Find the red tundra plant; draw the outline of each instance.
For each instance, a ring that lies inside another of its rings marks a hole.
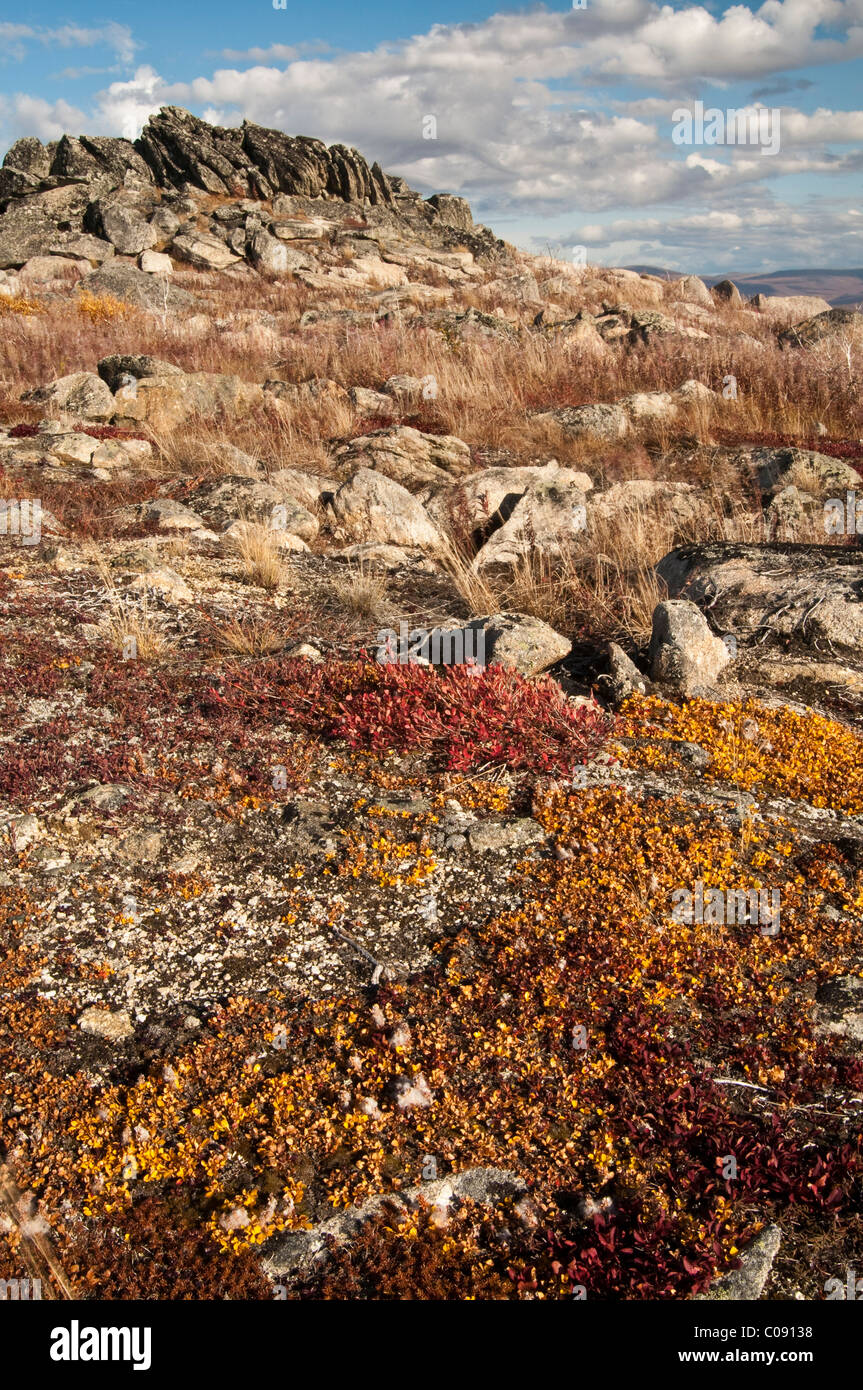
[[[75,432],[87,434],[91,437],[101,441],[113,439],[144,439],[148,437],[120,427],[106,425],[102,426],[78,422],[74,426]],[[9,437],[15,439],[33,438],[41,433],[38,425],[26,423],[21,423],[12,427],[9,431]]]
[[[486,763],[500,763],[516,769],[564,773],[587,760],[605,745],[609,724],[600,710],[572,706],[558,684],[548,676],[530,681],[511,670],[496,666],[471,670],[464,666],[445,667],[440,673],[421,666],[364,667],[364,679],[342,700],[339,734],[353,746],[400,750],[421,749],[440,753],[449,769],[462,771]]]
[[[574,706],[551,677],[528,679],[501,666],[432,668],[357,660],[328,662],[315,666],[303,661],[274,663],[251,679],[242,672],[228,677],[200,703],[208,719],[253,721],[265,711],[271,718],[276,700],[286,721],[323,737],[345,740],[351,747],[375,751],[424,752],[436,755],[448,770],[465,771],[488,763],[563,775],[597,754],[605,745],[612,722],[598,707]]]

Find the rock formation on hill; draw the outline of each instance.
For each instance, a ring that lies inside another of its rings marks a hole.
[[[409,226],[418,240],[442,247],[468,242],[472,248],[489,250],[496,242],[487,229],[475,226],[466,200],[445,193],[424,199],[397,176],[389,176],[353,149],[246,123],[235,129],[214,127],[178,107],[165,107],[148,122],[138,140],[67,135],[46,145],[31,137],[18,140],[5,155],[0,173],[0,268],[18,267],[33,256],[62,255],[103,261],[115,254],[135,255],[162,244],[193,264],[227,265],[242,257],[261,259],[254,246],[266,232],[289,243],[296,235],[289,222],[310,201],[348,205],[376,227]],[[196,255],[184,244],[184,224],[194,210],[188,195],[202,192],[241,203],[212,216],[207,233],[224,248],[200,246]],[[272,202],[271,213],[263,212],[262,202]]]

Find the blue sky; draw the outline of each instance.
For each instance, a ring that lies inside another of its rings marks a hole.
[[[83,0],[45,0],[37,14],[0,17],[0,147],[25,133],[51,140],[64,131],[136,135],[150,112],[170,102],[227,125],[247,118],[327,140],[351,143],[425,192],[459,191],[499,234],[528,249],[568,254],[584,245],[589,259],[612,265],[643,262],[708,273],[806,266],[863,266],[863,0],[767,0],[762,6],[599,0],[505,8],[472,0],[404,4],[289,1],[284,11],[263,0],[244,8],[219,0],[201,4],[117,0],[108,7]],[[763,153],[763,143],[675,144],[675,113],[700,103],[719,110],[766,107],[780,138],[774,153]]]

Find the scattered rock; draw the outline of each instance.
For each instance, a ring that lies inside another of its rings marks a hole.
[[[227,475],[210,482],[203,483],[189,493],[188,501],[203,517],[209,525],[223,529],[236,520],[250,520],[263,521],[275,532],[287,532],[306,541],[313,541],[319,530],[318,518],[299,502],[284,488],[271,481],[243,475]]]
[[[689,275],[674,283],[671,287],[672,294],[678,299],[700,305],[708,309],[713,309],[713,300],[709,290],[704,282],[698,277],[694,275]]]
[[[24,814],[10,817],[4,821],[0,821],[0,837],[5,838],[12,849],[13,853],[23,852],[39,841],[43,835],[43,828],[37,817],[32,814]]]
[[[114,401],[114,416],[119,423],[144,422],[153,430],[167,433],[194,416],[210,419],[222,413],[232,417],[243,417],[260,405],[263,399],[262,388],[235,375],[200,372],[160,374],[154,377],[142,377],[133,391],[127,392],[120,387]]]
[[[731,659],[729,649],[723,641],[712,633],[700,609],[691,600],[675,599],[660,603],[654,611],[652,635],[648,657],[653,681],[669,683],[686,695],[713,686],[718,674]]]
[[[410,1077],[403,1076],[395,1077],[388,1087],[388,1097],[395,1106],[402,1111],[419,1108],[426,1108],[434,1104],[434,1095],[422,1073],[416,1073]]]
[[[169,361],[144,354],[113,354],[100,360],[96,371],[112,392],[116,392],[129,377],[138,380],[146,378],[183,375],[182,369]]]
[[[555,421],[569,437],[593,436],[599,439],[613,441],[621,439],[628,433],[630,426],[629,417],[624,407],[618,404],[593,404],[574,407],[563,407],[539,413],[537,419]]]
[[[572,646],[571,642],[541,620],[533,616],[509,612],[502,612],[488,617],[477,618],[466,625],[468,630],[485,632],[485,655],[488,666],[496,664],[514,669],[527,677],[539,674],[568,656]]]
[[[811,348],[823,342],[836,341],[841,344],[859,344],[863,339],[863,315],[858,311],[840,307],[832,309],[828,306],[825,312],[818,313],[781,333],[778,341],[782,347]]]
[[[134,1036],[134,1026],[128,1013],[124,1010],[112,1011],[96,1006],[85,1009],[78,1019],[78,1026],[83,1031],[111,1043],[121,1043]]]
[[[832,978],[819,988],[816,997],[816,1036],[822,1037],[837,1036],[858,1043],[863,1043],[863,976],[846,975]]]
[[[200,269],[209,270],[222,270],[239,262],[241,257],[234,253],[218,238],[207,233],[177,234],[170,243],[170,251],[175,257]]]
[[[194,599],[193,591],[183,578],[173,570],[167,567],[159,567],[132,578],[127,587],[134,591],[146,591],[154,593],[171,603],[191,603]]]
[[[115,407],[114,399],[105,382],[96,373],[78,372],[57,379],[40,387],[24,393],[21,399],[29,403],[44,405],[52,409],[85,419],[96,420],[107,420],[113,416]]]
[[[79,287],[94,297],[109,297],[154,314],[163,316],[190,309],[196,302],[195,296],[171,283],[161,275],[155,276],[126,262],[117,262],[105,264],[81,281]]]
[[[510,516],[491,536],[476,556],[475,567],[480,570],[497,564],[512,565],[533,552],[548,555],[557,555],[573,546],[583,537],[587,524],[586,493],[577,487],[562,485],[554,480],[532,483],[515,505]]]
[[[527,817],[512,822],[502,823],[483,821],[470,829],[467,836],[471,849],[478,853],[497,852],[509,850],[518,850],[546,839],[540,824],[531,818]]]
[[[404,546],[415,546],[436,550],[443,546],[442,536],[422,506],[406,489],[380,471],[362,467],[349,481],[341,485],[334,495],[331,504],[334,519],[347,537],[362,542],[371,541]]]
[[[471,468],[470,450],[464,442],[454,436],[426,434],[408,426],[399,426],[356,438],[336,451],[336,458],[343,469],[374,469],[407,489],[416,491],[431,483],[445,484]]]
[[[683,546],[667,554],[656,568],[672,598],[683,597],[710,611],[714,624],[723,632],[735,634],[738,641],[757,639],[762,645],[771,637],[780,643],[792,638],[803,649],[837,648],[858,662],[863,640],[863,550],[823,545],[788,546],[782,543],[750,544],[715,542],[703,545]]]
[[[617,643],[611,642],[608,648],[609,671],[604,680],[610,703],[615,706],[620,704],[632,693],[644,693],[646,689],[645,679],[634,663]]]
[[[734,282],[729,279],[723,279],[715,284],[712,288],[713,295],[722,302],[733,308],[742,308],[744,304],[743,297]]]
[[[830,303],[821,297],[804,295],[794,296],[776,296],[760,293],[751,298],[750,307],[772,319],[790,319],[800,315],[814,316],[831,309]]]
[[[170,256],[166,253],[146,249],[141,255],[139,261],[139,267],[142,272],[157,276],[168,277],[172,275],[174,267]]]
[[[706,1292],[695,1296],[694,1301],[753,1301],[761,1298],[781,1244],[781,1232],[777,1225],[769,1225],[740,1253],[740,1268],[715,1281]]]

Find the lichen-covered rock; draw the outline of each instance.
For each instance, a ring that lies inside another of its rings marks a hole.
[[[96,373],[78,372],[60,378],[24,393],[21,400],[46,407],[50,410],[60,411],[88,420],[107,420],[113,416],[115,408],[114,398],[107,384]]]
[[[470,448],[455,436],[426,434],[409,426],[399,426],[358,437],[336,451],[336,457],[343,470],[359,467],[381,473],[408,489],[416,491],[431,483],[442,484],[468,471],[471,465]]]
[[[242,475],[228,475],[215,480],[202,483],[189,494],[188,502],[206,519],[208,524],[222,529],[235,520],[255,520],[266,523],[271,529],[296,535],[307,541],[314,540],[320,526],[316,516],[300,503],[288,489],[278,485],[277,481]]]
[[[700,609],[692,601],[678,599],[661,602],[654,611],[651,641],[648,657],[653,681],[669,683],[686,695],[713,686],[718,675],[732,658],[727,645],[713,633]]]
[[[480,570],[496,565],[512,565],[531,554],[557,555],[583,541],[587,523],[586,494],[578,487],[561,484],[553,478],[549,481],[533,482],[516,503],[510,516],[489,538],[476,556],[475,565]]]
[[[562,407],[540,413],[536,418],[556,422],[569,437],[593,436],[602,440],[615,441],[624,437],[630,429],[630,420],[626,410],[622,404],[603,404],[599,403],[574,407]]]
[[[113,412],[118,423],[146,422],[149,427],[160,432],[169,432],[194,415],[209,420],[223,412],[234,418],[242,418],[263,402],[262,388],[235,375],[211,373],[162,373],[160,369],[155,377],[142,377],[134,388],[120,387],[113,401]]]
[[[781,1233],[778,1226],[770,1224],[740,1253],[740,1267],[716,1281],[706,1292],[695,1296],[694,1301],[753,1301],[761,1298],[781,1243]]]
[[[171,241],[169,250],[173,256],[203,270],[222,270],[239,262],[241,258],[215,236],[204,232],[191,234],[179,234]]]
[[[95,297],[110,297],[156,315],[165,316],[180,311],[188,311],[197,302],[194,295],[167,281],[166,277],[151,275],[127,262],[118,262],[105,264],[79,283],[82,290]]]
[[[789,546],[777,542],[759,545],[730,542],[714,542],[680,547],[666,555],[656,568],[672,597],[682,596],[711,611],[712,621],[721,632],[735,634],[738,642],[757,640],[763,652],[772,638],[773,643],[795,642],[803,651],[818,652],[826,645],[842,650],[857,662],[863,646],[863,550],[816,544]]]
[[[825,310],[797,323],[779,335],[779,344],[784,347],[812,348],[823,342],[836,341],[840,343],[858,344],[863,343],[863,314],[856,310],[842,307],[831,308]]]
[[[134,1026],[128,1013],[123,1010],[112,1011],[94,1006],[85,1010],[78,1018],[78,1026],[84,1032],[108,1042],[115,1043],[123,1042],[134,1036]]]
[[[490,616],[477,618],[467,624],[467,630],[485,633],[485,660],[488,665],[501,665],[515,670],[526,676],[540,674],[570,654],[572,643],[542,620],[530,615],[511,612],[501,612]]]
[[[113,354],[101,359],[97,365],[98,374],[114,393],[123,385],[124,378],[130,377],[139,380],[146,377],[183,376],[182,369],[175,364],[168,361],[145,354]]]
[[[362,467],[351,479],[340,486],[333,496],[331,506],[336,523],[348,538],[363,542],[371,541],[404,546],[417,546],[438,551],[443,545],[441,534],[419,501],[398,483],[380,471]]]

